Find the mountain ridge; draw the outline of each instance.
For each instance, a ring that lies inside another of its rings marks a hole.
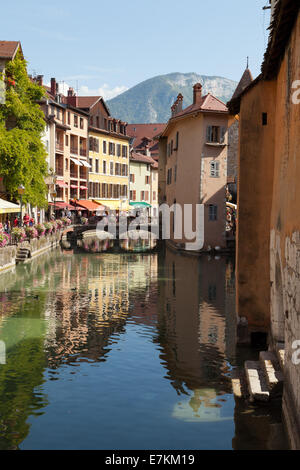
[[[107,101],[108,106],[113,117],[120,119],[129,123],[152,123],[167,122],[170,117],[170,109],[177,97],[178,93],[182,93],[184,98],[183,105],[185,107],[189,106],[192,102],[193,92],[193,85],[199,81],[203,87],[203,94],[211,93],[225,103],[232,97],[238,83],[225,77],[202,75],[193,72],[187,73],[173,72],[168,74],[155,76],[139,83],[116,97]]]

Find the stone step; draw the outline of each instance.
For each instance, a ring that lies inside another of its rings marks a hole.
[[[264,371],[268,388],[271,396],[277,396],[282,394],[283,388],[283,381],[284,377],[278,360],[275,354],[271,351],[261,351],[259,357],[262,367]]]
[[[245,362],[245,372],[251,401],[265,401],[263,402],[269,401],[270,395],[267,384],[265,375],[261,365],[259,361],[251,361],[249,360]]]
[[[245,372],[243,368],[236,368],[231,371],[231,378],[232,388],[234,395],[238,398],[248,398],[249,394],[247,386],[247,380],[246,382]]]

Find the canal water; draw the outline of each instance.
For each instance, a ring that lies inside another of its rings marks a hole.
[[[231,258],[186,256],[169,251],[152,254],[124,253],[120,254],[76,253],[56,250],[0,276],[0,449],[186,449],[285,449],[279,408],[250,406],[236,400],[231,392],[230,370],[249,356],[246,350],[238,351],[236,346],[234,262]]]

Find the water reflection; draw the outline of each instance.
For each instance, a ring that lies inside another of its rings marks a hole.
[[[185,256],[168,250],[161,254],[116,253],[112,254],[53,252],[17,268],[15,272],[3,274],[0,279],[0,339],[7,344],[6,364],[0,365],[0,449],[31,448],[129,448],[140,449],[247,448],[247,440],[256,426],[251,412],[233,400],[229,372],[236,362],[235,332],[234,267],[232,259]],[[270,413],[260,418],[264,423],[264,436],[272,434],[271,424],[281,422]],[[260,435],[251,445],[267,449],[269,441]]]

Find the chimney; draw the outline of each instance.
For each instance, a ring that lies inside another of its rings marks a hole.
[[[182,111],[183,97],[183,96],[180,92],[177,97],[177,105],[176,114],[181,112]]]
[[[43,86],[43,75],[38,75],[36,79],[36,81],[39,86]]]
[[[176,101],[172,106],[171,109],[171,117],[174,117],[176,113],[177,103]]]
[[[77,107],[78,105],[78,100],[73,88],[70,87],[68,91],[67,98],[67,104],[71,105],[69,106]]]
[[[202,94],[202,85],[200,83],[196,83],[193,87],[193,104],[199,104],[201,102]]]
[[[51,94],[54,96],[56,96],[57,87],[56,84],[56,80],[55,78],[51,78]]]

